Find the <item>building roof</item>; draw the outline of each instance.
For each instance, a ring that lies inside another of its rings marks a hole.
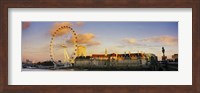
[[[104,54],[92,54],[92,57],[106,57],[106,55]]]
[[[137,53],[125,54],[119,54],[113,53],[111,54],[107,54],[107,56],[104,54],[92,54],[92,57],[106,57],[113,56],[117,56],[130,57],[134,56],[135,57],[141,57],[145,56],[145,55],[141,53]]]

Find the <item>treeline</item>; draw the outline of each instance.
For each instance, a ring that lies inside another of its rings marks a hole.
[[[40,62],[36,63],[36,65],[49,66],[53,66],[54,65],[52,61],[43,61],[45,62]]]

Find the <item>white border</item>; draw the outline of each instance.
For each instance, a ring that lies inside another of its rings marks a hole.
[[[89,9],[73,8],[65,8],[49,9],[45,8],[41,9],[19,8],[10,8],[8,14],[9,15],[8,19],[9,25],[8,29],[9,37],[9,51],[8,76],[8,84],[11,85],[192,85],[192,9],[190,8],[157,8],[147,8],[149,9],[141,8],[120,8],[116,9],[108,8],[98,8],[94,9],[88,8]],[[45,72],[41,71],[39,72],[35,71],[31,72],[21,72],[21,21],[178,21],[179,23],[179,58],[179,71],[169,72],[166,71],[162,72],[154,71],[156,72],[132,71],[119,71],[121,72],[113,71],[103,71],[105,72],[95,71],[90,72],[88,71],[55,71]]]

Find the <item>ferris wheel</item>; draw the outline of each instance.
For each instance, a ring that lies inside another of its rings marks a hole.
[[[68,36],[69,34],[71,35],[70,39],[71,39],[70,43],[73,45],[69,46],[66,44],[66,40],[63,44],[58,45],[61,47],[62,47],[63,51],[64,59],[63,63],[67,63],[74,64],[74,61],[76,57],[77,53],[77,46],[78,48],[77,39],[77,35],[76,33],[71,27],[67,26],[62,26],[56,30],[52,33],[52,35],[49,48],[50,52],[50,57],[54,64],[56,64],[55,55],[56,50],[55,49],[56,43],[53,43],[56,41],[54,41],[57,37],[57,36],[60,31],[64,31],[68,32],[63,35]],[[73,49],[71,49],[71,54],[68,53],[67,48],[68,50],[70,46],[70,48],[73,47]]]

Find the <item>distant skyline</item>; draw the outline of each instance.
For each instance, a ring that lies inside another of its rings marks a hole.
[[[104,54],[106,48],[109,53],[117,53],[121,54],[125,52],[137,53],[138,52],[148,53],[152,53],[157,55],[160,61],[162,54],[162,47],[165,47],[166,53],[165,53],[168,58],[171,58],[172,55],[178,53],[178,22],[103,22],[99,21],[95,22],[88,22],[83,22],[22,22],[22,60],[30,59],[36,62],[41,61],[50,60],[49,53],[49,46],[51,38],[51,33],[56,30],[56,28],[60,27],[65,25],[70,26],[75,30],[78,36],[78,43],[81,45],[86,46],[87,50],[87,55],[96,54]],[[63,54],[62,49],[54,50],[56,58],[63,60]],[[56,37],[55,45],[61,42],[63,35],[67,35],[64,33],[60,33],[60,36]],[[73,49],[69,48],[68,52]]]

